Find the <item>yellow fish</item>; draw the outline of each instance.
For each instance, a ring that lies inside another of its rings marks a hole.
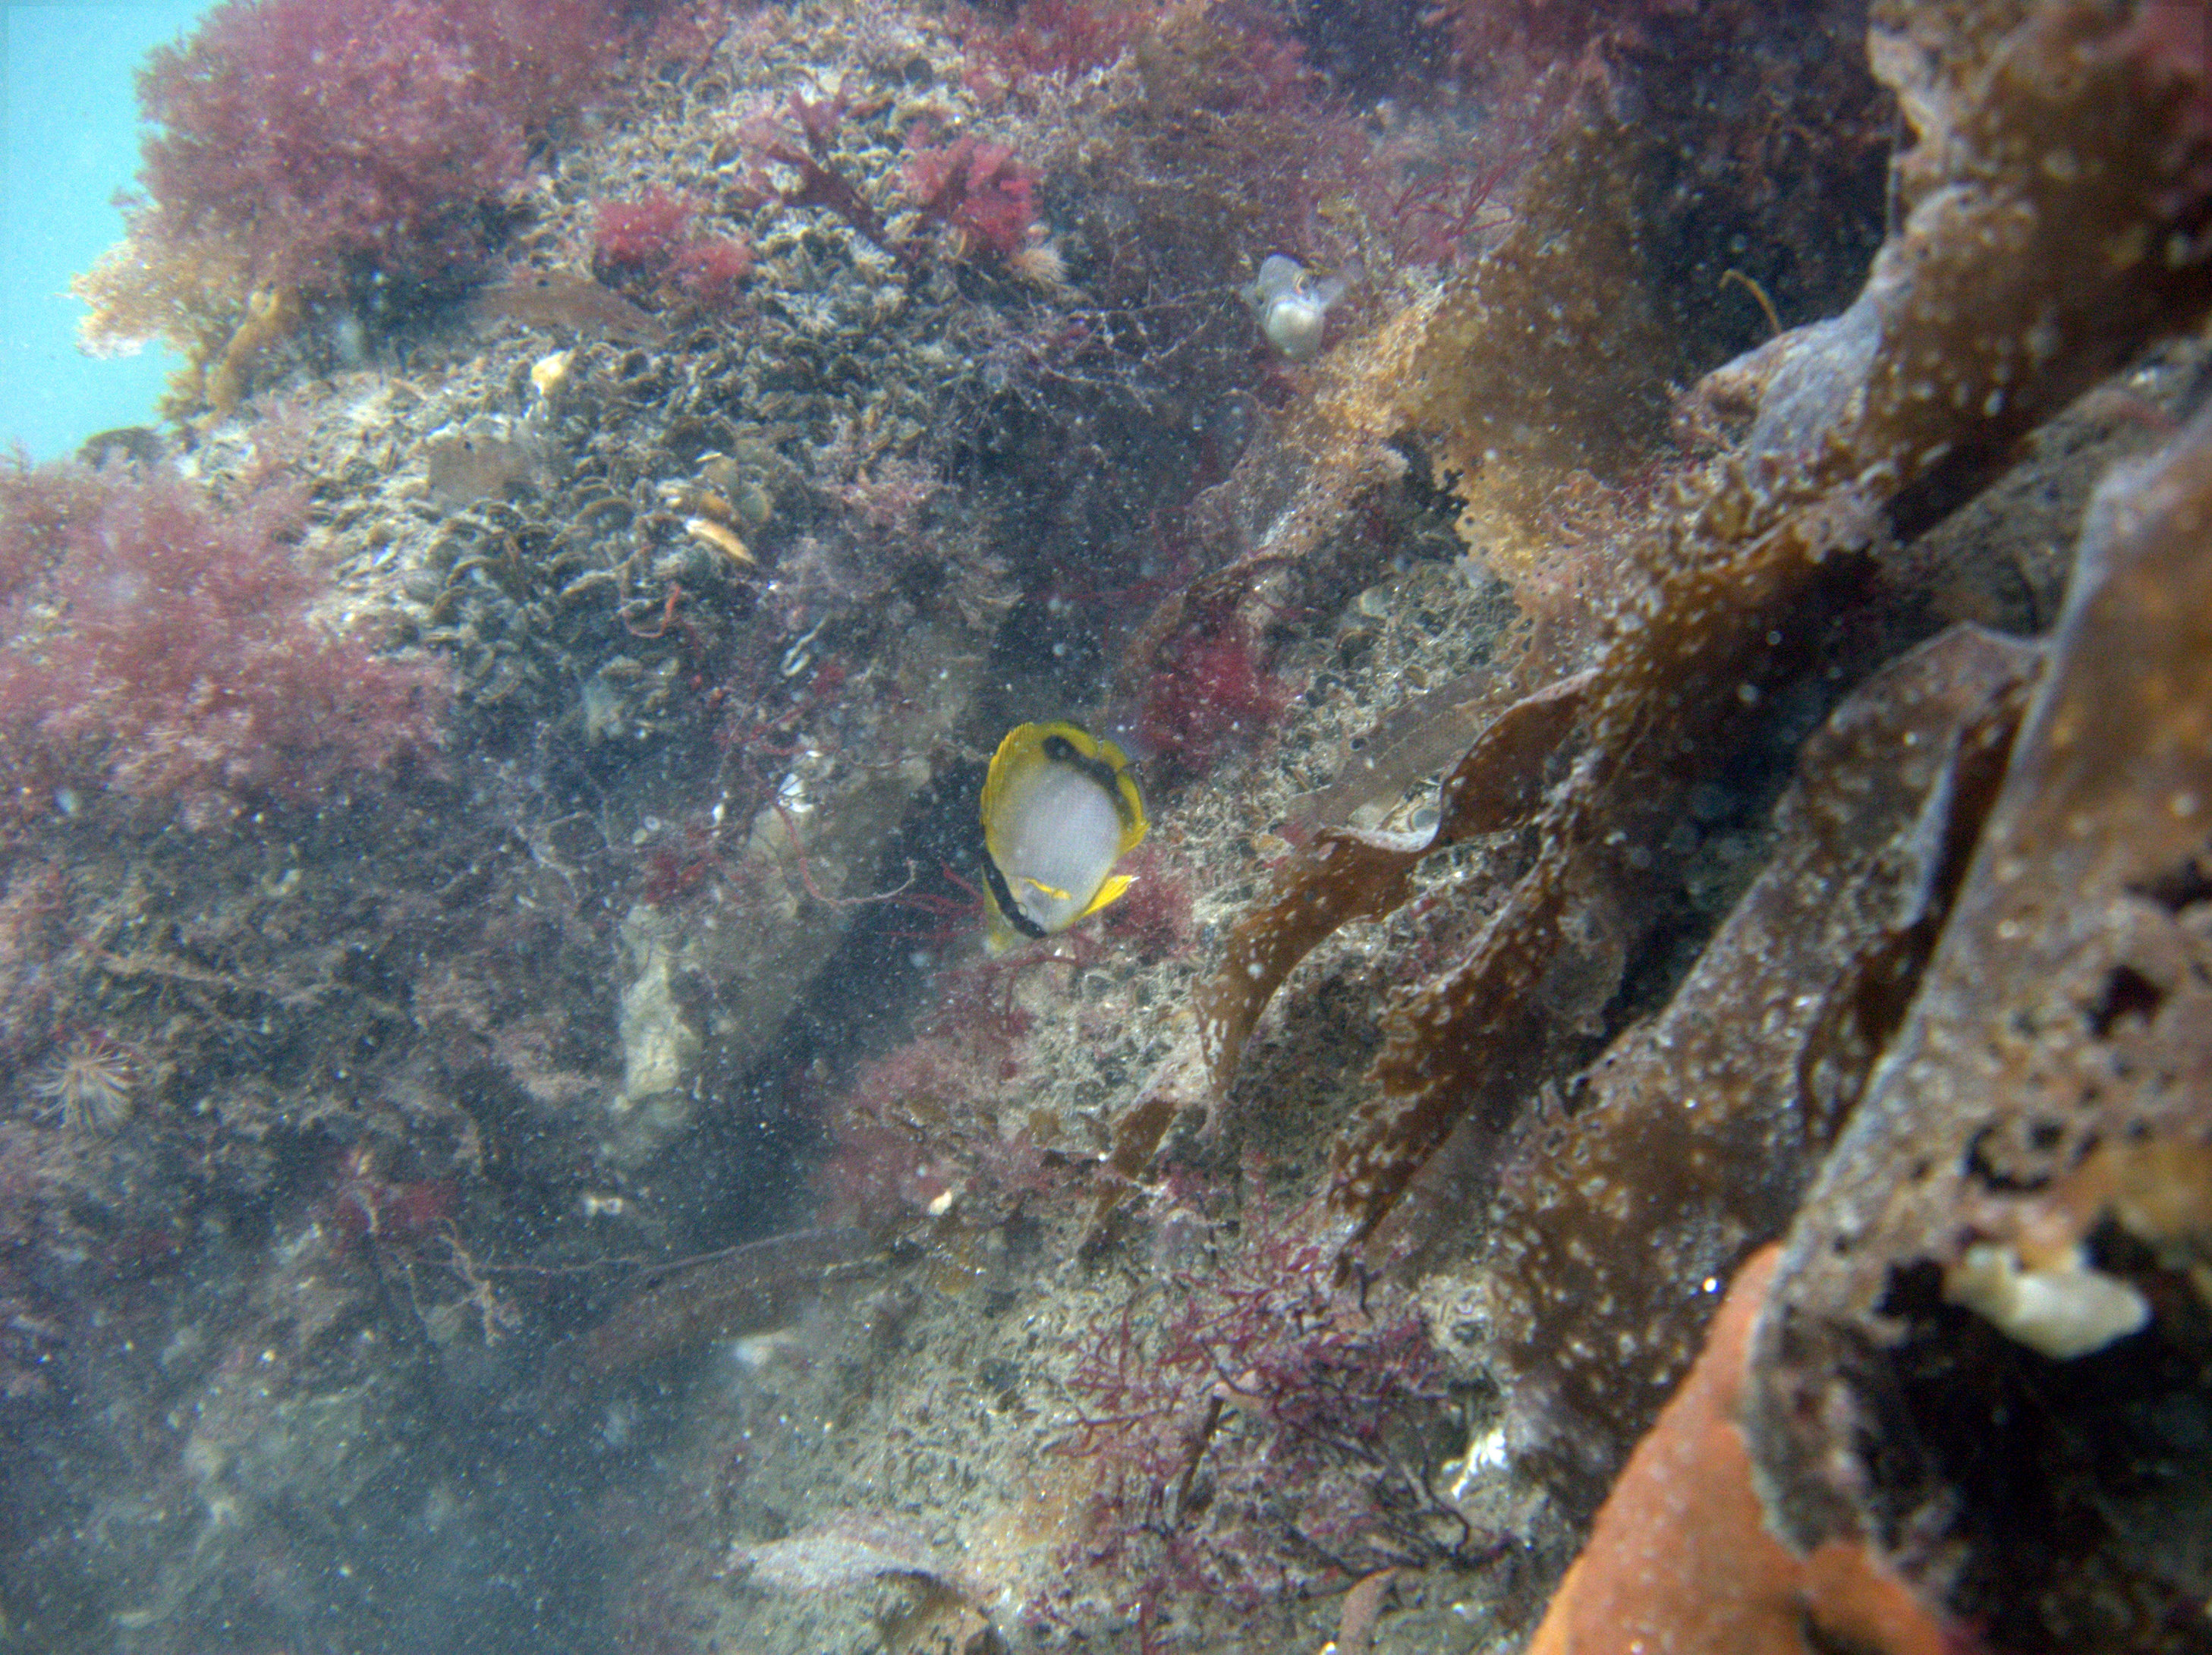
[[[1133,883],[1131,876],[1112,872],[1119,860],[1144,839],[1148,829],[1142,797],[1122,750],[1067,721],[1020,724],[1004,738],[989,767],[981,795],[988,947],[999,953],[1023,937],[1041,938],[1065,930],[1115,901]]]

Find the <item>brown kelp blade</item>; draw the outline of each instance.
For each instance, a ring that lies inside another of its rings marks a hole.
[[[1766,382],[1766,404],[1747,449],[1723,456],[1678,490],[1674,509],[1655,514],[1629,557],[1652,573],[1650,587],[1620,608],[1586,698],[1589,747],[1546,810],[1543,850],[1465,961],[1395,1008],[1375,1072],[1376,1092],[1337,1150],[1333,1202],[1357,1234],[1370,1233],[1457,1123],[1474,1110],[1506,1110],[1541,1074],[1540,989],[1562,949],[1564,919],[1586,891],[1603,889],[1664,837],[1668,802],[1746,733],[1731,708],[1779,649],[1805,646],[1825,564],[1874,538],[1885,516],[1912,521],[1987,481],[2024,433],[2152,339],[2192,325],[2212,298],[2212,269],[2171,216],[2191,195],[2143,187],[2172,173],[2178,94],[2153,94],[2104,7],[2061,3],[2039,8],[1998,45],[1990,69],[1907,158],[1919,186],[1856,303],[1842,317],[1799,331]]]
[[[1510,828],[1527,819],[1540,800],[1545,765],[1571,730],[1589,679],[1579,673],[1515,702],[1490,721],[1443,785],[1439,822],[1431,835],[1376,834],[1341,828],[1325,830],[1293,857],[1279,875],[1269,899],[1242,917],[1231,932],[1221,965],[1197,992],[1201,1037],[1216,1091],[1226,1092],[1250,1032],[1277,989],[1310,951],[1346,922],[1385,916],[1407,900],[1413,868],[1431,851],[1469,837]]]

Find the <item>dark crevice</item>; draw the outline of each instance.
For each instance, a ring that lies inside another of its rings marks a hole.
[[[2108,1038],[2115,1025],[2124,1018],[2136,1017],[2147,1026],[2155,1017],[2166,997],[2165,990],[2131,967],[2123,964],[2112,970],[2098,1002],[2089,1013],[2089,1026],[2098,1039]]]

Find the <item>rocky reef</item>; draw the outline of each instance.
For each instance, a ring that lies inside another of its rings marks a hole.
[[[414,0],[365,33],[352,0],[230,0],[144,78],[153,137],[128,242],[84,280],[103,338],[161,333],[191,356],[160,431],[104,434],[76,464],[0,470],[0,1648],[203,1650],[573,1649],[757,1650],[2198,1650],[2212,1646],[2212,1093],[2205,1052],[2212,496],[2212,68],[2193,8],[2151,0],[1722,3],[617,4]],[[1067,933],[986,952],[977,795],[1007,727],[1059,717],[1128,750],[1152,822],[1125,897]]]

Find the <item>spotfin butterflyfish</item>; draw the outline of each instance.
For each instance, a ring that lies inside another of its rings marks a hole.
[[[1149,830],[1141,794],[1122,750],[1068,721],[1022,723],[1005,736],[989,767],[981,795],[988,946],[996,954],[1024,937],[1042,938],[1067,928],[1121,897],[1133,879],[1113,871],[1119,859],[1141,842]]]

